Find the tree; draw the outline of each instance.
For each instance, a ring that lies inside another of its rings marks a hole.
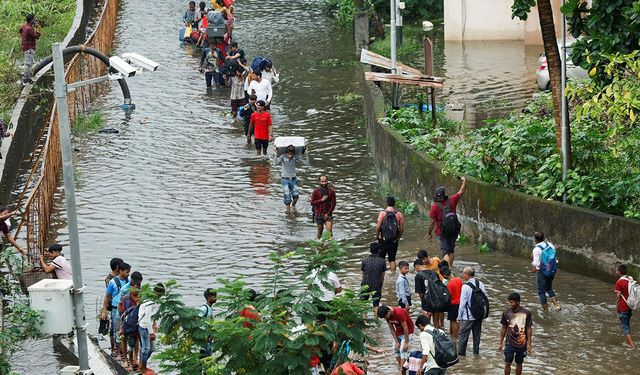
[[[319,280],[325,284],[329,271],[336,271],[345,258],[345,251],[337,242],[325,239],[321,241],[310,241],[307,246],[285,254],[271,253],[270,259],[274,265],[265,280],[260,298],[250,302],[251,293],[242,280],[218,279],[222,286],[218,291],[218,301],[215,306],[223,309],[212,319],[206,320],[198,317],[198,310],[184,305],[173,290],[176,283],[168,283],[167,293],[159,299],[160,309],[157,315],[161,322],[159,328],[165,348],[157,357],[161,360],[163,369],[183,373],[199,373],[202,368],[206,374],[308,374],[310,370],[310,360],[322,351],[330,351],[333,345],[348,340],[352,350],[358,353],[365,353],[365,343],[371,340],[365,333],[366,329],[376,325],[374,320],[365,317],[370,308],[370,303],[359,298],[359,291],[344,289],[343,295],[335,297],[330,305],[316,300],[322,293],[314,281]],[[238,314],[249,305],[253,305],[260,314],[259,319],[247,319]],[[206,346],[212,355],[200,360],[200,349]],[[317,319],[319,315],[326,315],[326,322],[320,324]]]
[[[556,144],[559,151],[561,151],[562,138],[561,95],[561,63],[555,30],[553,11],[550,0],[514,0],[512,8],[512,18],[517,18],[524,21],[528,18],[528,14],[533,6],[537,5],[543,42],[548,68],[550,80],[550,88],[553,100],[554,116],[556,127],[555,131],[556,135]],[[570,165],[571,158],[570,145],[569,147],[568,160]],[[570,138],[566,140],[570,144]]]
[[[562,12],[566,15],[570,31],[573,37],[580,38],[574,43],[571,57],[574,64],[580,66],[588,71],[591,77],[601,88],[612,82],[612,75],[607,73],[605,69],[610,63],[609,56],[616,54],[626,55],[640,49],[640,1],[620,0],[593,0],[591,8],[585,0],[568,0],[562,8]]]

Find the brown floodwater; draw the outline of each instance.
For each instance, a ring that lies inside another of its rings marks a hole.
[[[161,63],[159,71],[128,80],[137,110],[128,116],[116,107],[121,102],[120,91],[114,86],[94,106],[104,114],[105,126],[118,129],[120,134],[85,134],[74,138],[79,224],[89,329],[96,332],[96,306],[103,293],[103,280],[110,258],[119,255],[145,276],[145,283],[176,278],[186,302],[195,306],[202,304],[202,289],[217,285],[216,278],[242,276],[257,290],[269,269],[267,253],[292,249],[316,235],[309,217],[310,208],[307,197],[319,173],[327,174],[337,193],[338,204],[335,214],[335,238],[354,244],[340,276],[347,286],[359,287],[360,260],[367,256],[375,217],[384,202],[386,191],[380,184],[367,141],[361,103],[337,100],[349,93],[360,94],[361,71],[354,59],[352,33],[342,30],[310,0],[260,2],[248,0],[237,3],[236,39],[250,58],[260,54],[271,58],[282,79],[274,88],[273,115],[275,136],[293,135],[307,137],[312,165],[300,169],[302,198],[295,215],[284,214],[278,170],[244,144],[239,124],[228,117],[228,89],[206,92],[203,77],[197,72],[198,52],[177,42],[177,27],[186,3],[164,2],[153,3],[125,0],[119,18],[115,53],[137,51]],[[592,278],[560,271],[555,286],[564,309],[544,315],[537,304],[534,276],[528,271],[528,261],[498,252],[480,254],[475,243],[459,247],[454,272],[469,264],[475,266],[479,277],[487,286],[493,311],[484,325],[480,358],[465,358],[448,372],[454,374],[501,374],[502,358],[496,351],[501,311],[507,308],[506,297],[512,290],[522,293],[524,306],[532,310],[534,323],[533,354],[525,361],[525,374],[600,374],[614,369],[622,373],[637,373],[638,354],[625,349],[614,309],[613,286]],[[451,98],[460,95],[470,101],[490,100],[517,108],[534,92],[532,55],[511,42],[448,44],[439,56],[437,70],[446,75]],[[14,361],[18,373],[53,373],[68,362],[53,350],[50,339],[28,343]],[[408,217],[406,235],[400,245],[398,258],[412,261],[421,246],[434,251],[436,243],[425,243],[426,223],[419,216]],[[398,371],[390,354],[391,338],[385,324],[371,333],[388,354],[371,356],[371,375],[393,374]],[[55,221],[55,238],[64,244],[68,239],[61,194]],[[384,302],[395,302],[394,274],[387,274],[383,296]],[[501,58],[486,52],[489,45]]]

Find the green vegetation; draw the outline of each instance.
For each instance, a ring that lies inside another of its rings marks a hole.
[[[95,132],[99,130],[103,127],[104,121],[103,115],[101,111],[97,111],[87,114],[78,114],[74,122],[72,127],[72,131],[74,135],[78,135],[83,134],[89,132]]]
[[[628,55],[607,56],[608,62],[603,68],[610,83],[601,89],[596,82],[572,82],[567,89],[572,117],[573,166],[566,181],[562,181],[561,158],[556,148],[552,107],[550,95],[544,95],[534,101],[521,113],[515,113],[504,119],[487,121],[489,126],[477,129],[465,129],[454,122],[443,120],[433,127],[428,116],[420,115],[416,109],[408,108],[388,112],[388,118],[384,120],[405,137],[418,150],[423,151],[433,158],[443,162],[444,172],[473,176],[483,181],[520,191],[545,199],[561,200],[565,193],[570,204],[626,217],[640,219],[640,152],[640,129],[638,125],[640,113],[640,63],[635,52]]]
[[[352,26],[355,13],[360,8],[364,11],[369,12],[370,16],[377,20],[387,20],[390,18],[389,1],[383,0],[323,0],[320,6],[328,13],[334,15],[340,25],[347,27]],[[444,0],[404,0],[405,8],[403,12],[403,19],[408,22],[413,21],[432,20],[441,19],[444,14]]]
[[[411,25],[406,25],[402,27],[403,37],[403,43],[397,50],[397,54],[398,58],[404,58],[415,55],[418,51],[422,51],[423,46],[421,37],[422,39],[423,32],[421,26]],[[390,40],[390,35],[387,33],[384,38],[379,38],[369,45],[369,49],[373,52],[390,58],[391,51]]]
[[[0,331],[0,354],[0,374],[11,374],[11,369],[10,362],[11,358],[17,351],[22,349],[21,343],[26,340],[39,337],[38,327],[41,321],[41,317],[39,313],[30,308],[28,300],[24,298],[20,289],[16,282],[23,271],[26,267],[24,263],[16,256],[17,252],[14,247],[8,247],[0,252],[0,268],[6,264],[10,267],[11,273],[4,275],[0,273],[0,301],[5,298],[12,301],[4,307],[4,326]],[[0,309],[4,306],[0,303]]]
[[[485,242],[479,246],[479,252],[483,254],[485,254],[489,252],[490,250],[489,245]]]
[[[21,39],[18,30],[25,21],[26,14],[31,13],[35,14],[41,25],[41,36],[37,43],[36,60],[51,54],[51,43],[63,40],[70,28],[76,11],[76,2],[72,0],[56,0],[42,1],[22,0],[0,1],[0,17],[2,21],[0,28],[0,117],[8,122],[12,108],[19,94],[19,86],[18,82],[21,76],[23,68],[23,56],[21,48]]]
[[[363,98],[362,94],[354,92],[349,91],[342,95],[335,95],[334,97],[340,105],[351,105],[357,102],[361,102],[362,98]]]
[[[464,245],[469,242],[469,238],[462,232],[461,232],[458,237],[457,241],[458,245]]]
[[[359,298],[359,291],[346,289],[329,304],[324,303],[319,307],[327,309],[325,313],[320,312],[318,303],[313,301],[323,293],[314,283],[316,278],[328,286],[326,279],[329,271],[336,271],[345,260],[346,253],[342,246],[333,240],[324,239],[320,241],[309,241],[306,247],[283,254],[271,253],[270,258],[273,265],[264,282],[258,298],[250,302],[250,290],[242,280],[219,279],[218,300],[215,306],[222,310],[209,320],[199,318],[198,309],[186,306],[174,291],[175,282],[167,283],[167,294],[159,299],[160,307],[157,317],[161,322],[159,330],[162,335],[163,350],[155,357],[160,360],[163,371],[184,373],[229,374],[298,374],[309,373],[309,365],[312,355],[318,355],[321,350],[329,350],[334,342],[350,341],[351,349],[358,353],[365,353],[365,342],[372,342],[365,332],[376,325],[375,321],[365,317],[370,308],[370,303]],[[261,316],[256,320],[240,317],[238,312],[252,304]],[[200,350],[208,341],[213,355],[200,361]],[[327,323],[319,324],[315,319],[320,314],[326,315]],[[312,278],[312,271],[320,269],[316,276]]]
[[[396,208],[400,211],[406,216],[413,215],[418,213],[418,208],[416,203],[404,200],[397,200],[396,203]]]

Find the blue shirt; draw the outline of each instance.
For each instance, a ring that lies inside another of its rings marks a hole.
[[[111,306],[117,307],[117,306],[121,299],[123,294],[122,291],[123,289],[126,290],[130,289],[129,281],[127,279],[123,280],[118,277],[113,277],[109,282],[106,288],[106,293],[111,296]],[[116,278],[118,278],[120,283],[120,289],[116,282]]]
[[[458,316],[457,320],[475,320],[469,309],[467,305],[471,306],[471,298],[473,290],[468,284],[469,283],[475,285],[476,281],[475,278],[470,278],[467,282],[463,284],[461,291],[461,295]],[[487,296],[487,293],[484,284],[478,280],[480,290]]]
[[[407,276],[405,276],[401,274],[398,278],[396,282],[396,291],[398,298],[398,300],[402,301],[405,306],[408,306],[408,301],[407,296],[410,296],[411,294],[409,283],[406,277]]]

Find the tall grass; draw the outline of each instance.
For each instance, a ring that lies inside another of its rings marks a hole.
[[[35,14],[41,25],[41,36],[36,45],[36,61],[51,54],[51,44],[63,40],[70,28],[76,11],[76,0],[0,0],[0,55],[0,118],[8,121],[14,104],[19,94],[19,81],[23,67],[23,55],[21,49],[21,38],[18,30],[25,21],[25,16],[30,13]]]
[[[102,112],[97,111],[92,113],[86,114],[79,114],[76,118],[73,124],[72,129],[72,133],[75,135],[79,135],[90,132],[95,132],[102,129],[104,122],[104,118]]]

